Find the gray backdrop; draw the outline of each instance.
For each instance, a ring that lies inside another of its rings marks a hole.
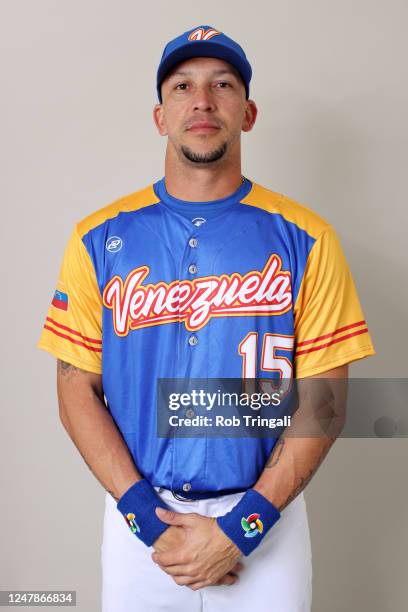
[[[76,0],[1,1],[1,172],[3,290],[1,497],[0,589],[77,589],[79,611],[96,612],[100,605],[100,549],[104,494],[59,423],[55,387],[55,360],[35,347],[54,288],[65,243],[75,222],[120,196],[136,190],[163,176],[165,140],[158,136],[150,118],[155,100],[154,74],[165,42],[195,25],[211,24],[241,42],[254,68],[251,94],[261,111],[254,131],[243,135],[243,172],[251,179],[303,202],[332,222],[338,231],[356,282],[378,355],[353,365],[352,377],[407,377],[406,352],[407,335],[406,180],[407,37],[408,5],[403,0],[269,1],[207,1],[203,9],[191,1],[156,2]],[[406,461],[408,457],[406,440],[341,440],[336,443],[306,491],[314,554],[314,612],[345,612],[351,610],[378,612],[402,612],[408,597]]]

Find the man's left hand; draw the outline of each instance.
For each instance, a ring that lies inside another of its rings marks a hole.
[[[237,564],[237,560],[242,554],[238,548],[224,533],[219,527],[214,517],[206,517],[196,513],[179,513],[162,509],[158,507],[156,511],[157,516],[166,524],[183,527],[186,531],[185,543],[175,550],[163,552],[154,552],[151,556],[154,562],[158,564],[162,570],[171,575],[177,584],[189,586],[193,591],[206,586],[214,585],[223,577]]]

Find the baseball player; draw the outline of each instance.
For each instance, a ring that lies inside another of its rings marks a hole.
[[[178,610],[217,612],[223,610],[269,612],[310,612],[312,575],[309,530],[303,490],[328,452],[331,442],[322,437],[159,437],[157,433],[157,384],[158,379],[229,378],[289,380],[318,377],[346,379],[348,363],[375,353],[350,272],[333,227],[314,212],[286,196],[267,189],[241,173],[241,133],[252,130],[258,109],[248,95],[252,69],[242,48],[227,35],[207,24],[183,33],[165,46],[157,72],[158,101],[152,114],[159,134],[167,137],[164,177],[90,214],[75,225],[65,251],[56,288],[38,345],[58,359],[58,392],[61,421],[91,470],[107,491],[102,550],[103,612]],[[196,412],[191,404],[185,412],[191,418]]]

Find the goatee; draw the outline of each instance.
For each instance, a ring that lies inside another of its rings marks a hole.
[[[190,148],[186,146],[182,146],[181,150],[184,156],[190,161],[194,163],[201,164],[206,164],[214,162],[221,158],[225,153],[227,149],[227,143],[225,142],[213,151],[204,154],[193,152]]]

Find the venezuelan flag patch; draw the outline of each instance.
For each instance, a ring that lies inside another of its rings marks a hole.
[[[56,290],[53,297],[52,302],[51,302],[53,306],[59,309],[66,311],[68,310],[68,294],[65,293],[58,290]]]

